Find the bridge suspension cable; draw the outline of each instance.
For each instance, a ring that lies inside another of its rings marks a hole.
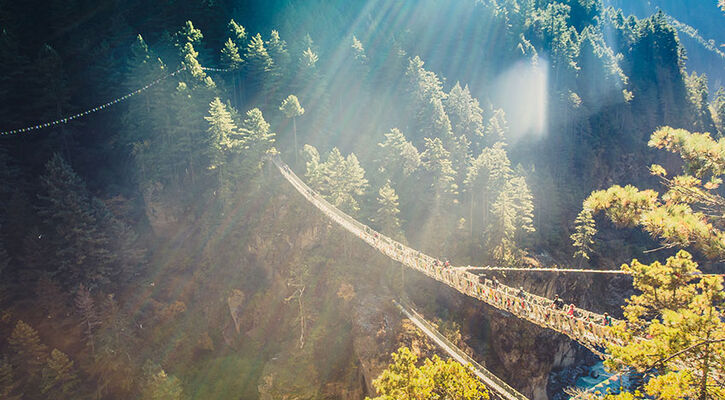
[[[502,267],[480,266],[463,266],[454,268],[458,270],[471,271],[500,271],[504,272],[508,271],[517,272],[515,271],[524,272],[545,272],[568,273],[581,273],[608,274],[633,275],[630,271],[616,270],[579,269],[553,268],[540,268],[534,267],[530,268],[524,267]],[[692,275],[696,277],[721,276],[725,276],[724,274],[697,273]]]
[[[168,78],[176,75],[187,68],[183,66],[175,71],[161,77],[140,88],[108,102],[75,114],[44,123],[40,123],[20,128],[2,131],[0,131],[0,136],[13,135],[11,134],[25,133],[34,131],[45,128],[66,124],[71,121],[81,118],[122,102],[151,88]]]
[[[611,332],[611,326],[619,321],[609,317],[578,308],[573,308],[568,311],[555,307],[552,300],[510,287],[488,279],[481,281],[479,276],[459,268],[447,268],[437,259],[402,244],[377,232],[336,208],[304,183],[281,159],[278,154],[269,158],[278,168],[283,177],[309,202],[319,209],[329,218],[386,256],[447,285],[462,293],[480,300],[496,308],[542,327],[547,328],[568,336],[602,358],[607,357],[603,350],[610,343],[624,344]]]

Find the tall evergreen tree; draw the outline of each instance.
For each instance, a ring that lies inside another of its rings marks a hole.
[[[11,359],[14,366],[27,377],[27,381],[34,383],[39,376],[48,356],[47,351],[47,347],[41,342],[36,330],[21,320],[19,320],[16,324],[8,340],[11,352]]]
[[[266,122],[261,111],[255,108],[246,113],[246,117],[242,122],[240,131],[241,139],[244,148],[239,169],[243,176],[250,177],[255,175],[261,170],[265,156],[272,153],[274,149],[273,145],[275,141],[276,134],[270,131],[270,124]]]
[[[380,150],[376,159],[378,167],[378,172],[397,185],[402,184],[406,178],[412,175],[421,166],[421,158],[418,149],[410,142],[406,138],[402,132],[397,128],[393,128],[390,132],[384,134],[385,138],[384,142],[378,144]]]
[[[73,361],[65,354],[57,349],[53,349],[50,354],[43,372],[41,391],[48,400],[62,400],[72,398],[77,398],[79,394],[77,390],[79,382]]]
[[[474,143],[479,143],[478,147],[480,150],[480,140],[484,134],[484,129],[483,112],[477,99],[473,98],[467,85],[461,89],[460,83],[456,82],[454,86],[450,91],[447,97],[444,101],[445,110],[450,120],[453,131],[455,135],[464,135],[470,141]]]
[[[95,332],[100,322],[96,309],[94,300],[89,290],[85,286],[80,285],[75,295],[74,303],[80,317],[80,326],[83,332],[83,336],[87,346],[89,346],[92,354],[95,354]]]
[[[241,49],[246,48],[246,42],[248,39],[248,35],[244,27],[238,24],[232,18],[228,24],[228,29],[230,37],[233,42],[237,48]]]
[[[296,122],[296,118],[304,114],[305,110],[300,104],[299,101],[295,95],[289,95],[282,103],[279,108],[281,112],[282,111],[286,118],[292,119],[293,125],[294,144],[295,160],[295,165],[298,166],[298,154],[299,153],[298,146],[297,133]]]
[[[377,199],[378,207],[373,221],[378,227],[381,233],[394,238],[401,238],[402,234],[398,215],[400,212],[399,208],[398,197],[394,189],[391,185],[390,181],[387,181],[385,185],[380,188]]]
[[[720,138],[725,137],[725,87],[720,87],[716,92],[713,99],[711,106],[711,113],[718,133]]]
[[[451,206],[457,194],[457,187],[455,181],[455,172],[452,167],[450,159],[450,154],[444,147],[439,138],[425,138],[425,146],[426,150],[421,154],[421,164],[426,173],[426,179],[432,192],[433,198],[433,215],[439,215],[442,209]]]
[[[113,265],[115,255],[110,252],[110,239],[106,232],[101,231],[85,185],[60,155],[56,154],[46,165],[46,170],[40,181],[43,191],[39,213],[46,220],[50,243],[55,253],[51,272],[67,286],[83,283],[93,287],[109,283],[112,275],[116,272]]]
[[[263,86],[265,81],[269,76],[274,67],[274,63],[266,48],[263,39],[259,33],[250,39],[247,45],[244,57],[245,63],[245,70],[250,84],[250,88],[254,94],[262,94],[265,101],[268,93],[263,93]]]
[[[0,398],[4,400],[21,400],[23,396],[19,389],[20,383],[15,376],[12,365],[6,357],[2,357],[0,360]]]
[[[243,61],[239,53],[238,47],[230,37],[225,43],[221,51],[221,60],[220,60],[222,67],[228,69],[237,70],[241,68]]]

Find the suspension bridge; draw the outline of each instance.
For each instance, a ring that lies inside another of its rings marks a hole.
[[[466,267],[447,267],[437,259],[411,248],[384,235],[363,224],[335,207],[304,183],[281,159],[278,154],[268,157],[277,167],[282,175],[306,200],[317,208],[330,219],[389,258],[447,285],[461,293],[480,300],[495,308],[545,328],[550,329],[567,336],[602,358],[608,357],[603,351],[608,344],[620,342],[611,331],[611,324],[618,322],[599,314],[578,308],[572,313],[554,306],[552,300],[487,279],[482,282],[479,276],[468,271]]]

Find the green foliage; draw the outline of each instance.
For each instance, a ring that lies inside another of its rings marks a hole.
[[[243,61],[239,53],[238,47],[230,37],[225,43],[221,51],[221,64],[224,68],[236,70],[241,68]]]
[[[16,380],[15,373],[14,375],[13,367],[7,358],[0,358],[0,397],[4,400],[20,400],[23,398],[23,394],[19,392],[20,382]]]
[[[581,262],[585,259],[588,260],[591,253],[594,242],[593,238],[596,233],[595,223],[592,211],[588,209],[583,209],[578,215],[575,221],[575,232],[570,237],[576,250],[573,257],[581,257]]]
[[[55,264],[51,266],[50,272],[57,277],[60,282],[67,286],[74,286],[81,283],[93,288],[110,283],[112,278],[117,278],[119,283],[125,281],[137,268],[145,263],[144,251],[136,245],[136,235],[130,228],[113,216],[102,202],[90,196],[84,184],[62,157],[57,154],[46,164],[45,174],[41,178],[42,193],[38,213],[46,219],[48,239],[55,251]]]
[[[397,195],[389,180],[380,188],[377,199],[378,207],[373,222],[379,227],[379,231],[385,235],[395,238],[400,238],[402,234],[400,227],[400,221],[398,215],[400,213],[398,199]]]
[[[419,168],[421,162],[418,150],[411,142],[407,141],[402,132],[396,128],[392,128],[390,132],[384,134],[386,140],[382,143],[377,143],[380,150],[376,161],[379,166],[379,172],[388,177],[393,183],[402,183],[402,179],[411,175]]]
[[[650,265],[642,264],[635,260],[629,265],[623,265],[623,270],[630,272],[634,279],[634,286],[641,294],[632,296],[624,307],[627,324],[619,324],[614,329],[624,345],[610,345],[608,349],[613,357],[606,361],[608,368],[619,369],[627,365],[642,373],[656,371],[656,375],[644,383],[643,391],[654,398],[671,400],[684,398],[715,399],[725,397],[725,391],[717,381],[725,372],[725,321],[725,294],[722,277],[701,277],[698,282],[695,275],[701,273],[689,253],[681,250],[664,264],[657,262]]]
[[[450,153],[444,148],[443,144],[439,138],[425,138],[425,146],[426,150],[421,154],[421,166],[426,173],[424,178],[426,187],[430,189],[430,193],[427,197],[432,200],[433,206],[431,211],[431,215],[437,216],[441,215],[442,210],[447,209],[456,202],[457,188],[455,180],[456,173],[453,168],[450,158]]]
[[[469,369],[454,360],[443,361],[437,356],[425,360],[422,366],[416,366],[418,359],[407,347],[401,347],[397,352],[392,354],[392,362],[373,383],[379,395],[371,400],[481,400],[489,398],[488,391]]]
[[[31,381],[39,376],[48,356],[47,352],[47,348],[40,340],[37,331],[20,319],[16,324],[8,340],[8,344],[11,351],[11,359],[15,367]]]
[[[347,213],[354,215],[359,211],[358,197],[363,195],[368,186],[368,182],[365,176],[365,171],[360,165],[356,156],[351,153],[345,158],[337,148],[333,148],[329,153],[325,162],[320,164],[320,155],[313,146],[305,145],[304,150],[307,168],[306,177],[310,186],[326,198],[331,204]]]
[[[264,41],[259,33],[250,39],[247,45],[244,57],[245,63],[245,71],[251,84],[253,92],[258,92],[262,89],[265,79],[272,71],[274,67],[274,62],[265,47]]]
[[[453,132],[457,135],[464,135],[468,140],[473,142],[480,141],[484,134],[483,112],[477,99],[473,98],[467,84],[462,89],[459,82],[456,82],[444,102],[445,110],[449,117]]]
[[[725,137],[725,88],[720,87],[715,94],[713,100],[711,104],[711,114],[715,124],[718,134],[718,138]]]
[[[695,72],[691,74],[685,74],[685,82],[687,89],[687,97],[689,102],[690,110],[688,114],[691,119],[691,125],[695,132],[712,132],[715,128],[708,105],[708,85],[707,76],[703,74],[699,75]]]
[[[146,368],[146,381],[140,399],[143,400],[181,400],[185,398],[181,383],[178,378],[172,375],[168,375],[163,369],[156,365],[151,365]]]
[[[294,118],[303,115],[305,111],[301,106],[297,97],[291,94],[282,102],[279,108],[287,118]]]
[[[606,190],[593,192],[584,202],[583,209],[589,209],[596,213],[601,211],[616,224],[631,227],[638,226],[655,238],[659,239],[665,247],[694,247],[710,258],[722,257],[725,253],[725,246],[722,215],[725,210],[725,201],[717,192],[722,176],[725,172],[725,140],[715,141],[708,134],[693,133],[680,129],[665,127],[656,130],[648,145],[678,154],[684,160],[684,174],[670,178],[662,166],[654,165],[650,171],[660,178],[667,190],[661,196],[653,190],[640,190],[632,186],[621,187],[616,185]]]
[[[231,41],[233,41],[237,48],[244,48],[246,44],[246,40],[248,39],[248,35],[244,27],[238,24],[232,18],[228,24],[228,29]]]
[[[79,382],[73,361],[69,359],[67,355],[57,349],[53,349],[47,361],[47,364],[43,371],[41,392],[50,400],[60,400],[78,397],[77,389]]]

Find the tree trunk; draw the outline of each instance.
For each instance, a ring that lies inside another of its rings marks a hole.
[[[299,168],[298,157],[298,145],[297,138],[296,121],[296,117],[293,117],[293,125],[294,143],[295,163],[295,167]]]

